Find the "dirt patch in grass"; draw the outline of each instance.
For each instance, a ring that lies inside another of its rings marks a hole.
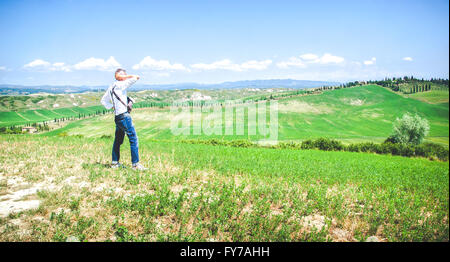
[[[330,230],[331,240],[334,242],[353,242],[358,241],[353,237],[352,233],[344,229],[338,228],[334,228]]]
[[[349,105],[354,106],[361,106],[365,104],[365,99],[360,99],[354,98],[356,99],[350,98],[346,98],[342,99],[342,102]]]
[[[296,113],[305,114],[303,113],[312,114],[325,114],[333,112],[333,111],[330,107],[323,105],[310,104],[310,103],[299,101],[290,101],[286,103],[280,103],[278,104],[278,108],[279,112],[286,113]]]

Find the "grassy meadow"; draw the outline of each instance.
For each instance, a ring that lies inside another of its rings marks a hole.
[[[312,150],[280,150],[261,148],[240,148],[167,142],[149,142],[140,144],[141,162],[150,168],[145,172],[136,172],[130,169],[115,170],[106,167],[110,160],[111,139],[68,137],[38,137],[31,135],[2,135],[0,139],[0,194],[5,197],[15,187],[23,188],[31,184],[38,192],[18,202],[40,201],[38,208],[14,213],[0,219],[0,241],[64,241],[71,236],[83,241],[363,241],[370,236],[375,236],[382,241],[449,241],[448,215],[449,179],[449,167],[447,162],[438,162],[421,159],[348,152],[327,152]],[[121,151],[124,164],[130,166],[129,148],[126,141]]]
[[[263,136],[250,136],[246,126],[244,135],[188,135],[174,136],[170,129],[170,121],[177,115],[166,108],[134,109],[132,116],[138,134],[141,163],[150,170],[142,172],[132,171],[128,138],[122,146],[121,161],[129,168],[121,169],[109,169],[115,127],[112,113],[71,122],[61,128],[40,134],[0,135],[0,241],[64,241],[75,238],[80,241],[362,241],[374,235],[379,241],[449,241],[449,163],[427,159],[365,153],[263,148],[245,148],[200,144],[179,143],[181,139],[249,139],[256,142],[263,140]],[[431,128],[427,140],[448,146],[448,101],[433,98],[436,102],[400,95],[378,86],[370,85],[359,87],[334,90],[307,96],[297,96],[278,100],[278,140],[283,141],[297,141],[322,137],[334,138],[346,143],[364,141],[382,142],[390,134],[393,121],[407,112],[416,113],[428,119]],[[202,112],[200,118],[209,118],[208,113]]]
[[[14,125],[21,125],[46,122],[52,122],[56,119],[77,117],[84,114],[86,115],[93,114],[98,110],[102,111],[105,107],[96,105],[98,106],[84,107],[79,107],[61,108],[50,110],[45,109],[41,109],[21,111],[16,111],[0,112],[0,127],[8,127]]]
[[[92,114],[99,110],[103,112],[104,108],[99,102],[105,91],[99,92],[91,92],[72,94],[49,94],[41,93],[29,95],[0,96],[0,127],[6,126],[30,124],[38,122],[51,121],[65,117],[77,117],[81,114]],[[292,92],[292,88],[279,88],[275,89],[267,88],[243,88],[234,90],[225,89],[205,90],[193,89],[171,90],[155,90],[131,91],[127,94],[134,98],[137,103],[170,103],[175,100],[186,99],[190,99],[200,94],[204,98],[208,98],[220,101],[238,99],[255,99],[273,94],[280,94]]]
[[[366,141],[382,142],[391,134],[393,122],[407,112],[416,113],[428,120],[430,124],[430,132],[426,140],[437,143],[448,145],[449,131],[448,119],[449,109],[448,103],[432,104],[402,96],[375,85],[358,87],[328,91],[318,95],[300,96],[278,100],[278,141],[295,141],[325,137],[337,139],[346,143]],[[152,139],[167,140],[194,138],[199,139],[208,139],[212,138],[225,139],[246,139],[258,141],[265,137],[260,135],[248,135],[248,129],[246,125],[244,135],[193,135],[193,130],[187,135],[174,136],[170,129],[170,122],[178,113],[171,113],[169,108],[149,108],[147,109],[136,109],[132,114],[134,123],[141,141]],[[98,117],[83,120],[43,135],[49,136],[64,132],[70,135],[80,135],[88,137],[114,136],[114,124],[113,115],[105,115]],[[204,119],[209,113],[204,113],[200,116]],[[267,113],[267,124],[269,125],[270,119]],[[249,118],[246,111],[245,121]],[[227,123],[236,125],[236,118],[233,123]],[[225,134],[225,126],[221,134]]]
[[[422,101],[433,104],[447,104],[448,106],[449,98],[449,91],[441,90],[430,90],[432,91],[413,93],[415,94],[407,94],[406,96],[410,98],[416,99]]]

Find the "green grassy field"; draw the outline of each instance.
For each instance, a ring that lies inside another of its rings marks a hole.
[[[282,111],[279,122],[283,123],[280,127],[281,140],[304,139],[318,137],[330,137],[348,141],[369,140],[380,142],[390,135],[393,121],[407,112],[416,113],[430,121],[430,132],[428,140],[448,144],[448,103],[444,104],[434,105],[415,100],[402,97],[381,87],[372,85],[347,89],[342,89],[324,93],[318,96],[307,96],[285,101],[287,104],[291,103],[295,105],[295,101],[300,101],[311,105],[315,108],[322,108],[323,112],[319,113],[306,113],[302,114],[288,113]]]
[[[83,241],[363,241],[374,235],[381,241],[449,241],[449,162],[431,161],[427,159],[362,153],[260,148],[246,148],[180,143],[179,139],[191,138],[250,139],[258,142],[264,136],[225,136],[221,135],[175,136],[170,131],[170,120],[176,115],[166,108],[135,109],[131,114],[138,133],[141,163],[150,168],[146,172],[135,172],[129,168],[117,170],[109,168],[115,125],[111,114],[71,122],[61,128],[45,133],[30,135],[0,135],[0,241],[65,241],[71,236]],[[390,134],[393,120],[407,112],[417,113],[429,120],[431,128],[428,140],[448,145],[448,102],[432,104],[399,95],[378,86],[364,86],[325,92],[321,94],[278,100],[279,141],[287,141],[330,137],[346,142],[365,141],[381,142]],[[121,162],[130,167],[130,151],[127,138],[122,147]],[[40,114],[50,118],[52,113],[43,109]],[[21,117],[36,117],[31,112]],[[73,109],[63,109],[57,113],[69,112]],[[208,113],[201,113],[202,118],[208,117]]]
[[[64,117],[78,117],[79,114],[93,114],[98,110],[103,112],[104,108],[99,102],[104,92],[89,92],[78,94],[59,94],[55,95],[45,94],[37,94],[25,96],[0,96],[0,127],[7,126],[20,125],[36,123],[40,123]],[[170,103],[175,100],[197,98],[202,97],[206,99],[212,99],[219,101],[238,99],[258,99],[265,96],[284,94],[294,92],[289,88],[279,88],[275,90],[267,88],[244,88],[240,89],[232,89],[200,90],[194,89],[172,90],[149,90],[134,92],[129,92],[128,95],[136,100],[138,104],[163,103]]]
[[[345,143],[367,141],[382,142],[391,134],[393,121],[407,112],[417,113],[428,120],[430,124],[430,132],[426,140],[447,145],[449,141],[448,125],[448,119],[449,108],[448,103],[431,104],[401,96],[381,87],[369,86],[358,87],[328,91],[318,95],[303,96],[284,99],[278,101],[278,141],[294,141],[324,137],[339,139]],[[180,139],[193,138],[206,139],[215,138],[232,140],[233,139],[248,139],[257,141],[265,137],[260,135],[248,135],[248,129],[246,125],[244,135],[191,135],[184,135],[174,136],[170,129],[170,122],[176,114],[171,113],[169,109],[153,108],[149,109],[137,109],[132,112],[133,120],[141,140],[156,139]],[[106,115],[70,124],[64,129],[56,130],[45,135],[49,136],[66,131],[69,135],[82,135],[88,137],[100,137],[104,135],[114,136],[114,123],[112,115]],[[208,113],[203,113],[203,120]],[[236,118],[233,124],[236,125]]]
[[[189,99],[193,97],[209,97],[215,100],[224,100],[249,98],[258,98],[262,96],[273,95],[291,92],[296,89],[280,87],[281,88],[248,88],[226,89],[204,89],[158,90],[129,91],[128,95],[132,97],[138,102],[165,102],[169,103],[178,99]],[[23,111],[40,109],[51,110],[58,108],[89,107],[99,105],[100,100],[105,91],[93,92],[67,94],[44,94],[46,93],[28,95],[0,96],[0,112],[17,111]]]
[[[439,90],[431,90],[431,91],[415,93],[406,95],[408,97],[422,101],[429,103],[436,104],[444,104],[449,102],[449,91]]]
[[[0,219],[0,241],[64,241],[71,235],[82,241],[363,241],[370,236],[375,236],[382,241],[449,241],[449,167],[447,162],[436,162],[428,160],[361,153],[255,148],[238,148],[218,146],[185,144],[174,142],[148,142],[140,144],[141,162],[150,169],[141,173],[128,169],[114,170],[106,167],[110,160],[112,139],[65,137],[40,137],[33,135],[1,135],[0,140],[0,196],[7,197],[15,190],[28,190],[25,184],[38,189],[37,194],[26,196],[14,203],[39,203],[36,209],[13,213]],[[130,165],[129,147],[126,141],[122,149],[122,163]]]
[[[81,114],[94,114],[97,110],[101,111],[105,109],[103,106],[93,106],[89,107],[81,107],[61,108],[50,110],[40,109],[34,110],[18,111],[0,112],[0,127],[7,127],[15,125],[20,125],[37,123],[41,123],[45,121],[54,121],[55,118],[58,119],[65,117],[65,118],[72,117],[77,117]]]

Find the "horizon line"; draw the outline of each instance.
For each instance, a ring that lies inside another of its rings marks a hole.
[[[358,81],[358,82],[363,81],[363,82],[372,81],[376,81],[383,80],[387,78],[391,79],[394,78],[404,78],[402,77],[389,77],[387,76],[379,79],[361,80],[338,81],[326,80],[314,80],[302,79],[284,78],[262,79],[252,79],[232,81],[226,81],[214,83],[185,82],[173,83],[138,83],[134,86],[144,85],[151,86],[158,86],[181,85],[186,85],[191,84],[208,86],[206,85],[219,85],[229,83],[233,83],[251,81],[269,81],[280,80],[285,81],[289,80],[294,81],[322,82],[327,82],[332,83],[343,84]],[[108,86],[111,84],[99,85],[69,85],[71,84],[65,85],[64,84],[58,85],[47,84],[35,85],[26,85],[16,84],[0,83],[0,86],[8,86],[6,85],[25,87],[40,87],[40,86],[59,87],[63,86],[70,87],[101,87]],[[448,78],[433,77],[429,78],[413,78],[419,80],[429,81],[432,79],[439,79],[448,80]]]

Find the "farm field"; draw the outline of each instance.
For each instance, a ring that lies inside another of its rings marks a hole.
[[[136,172],[129,169],[114,170],[109,167],[112,139],[69,137],[40,137],[33,135],[0,135],[0,198],[5,202],[0,202],[0,241],[64,241],[71,236],[83,241],[363,241],[374,235],[381,241],[449,241],[448,205],[449,187],[449,162],[438,162],[420,159],[362,153],[256,148],[239,148],[219,146],[186,144],[174,142],[148,142],[140,144],[141,162],[150,169],[144,172]],[[130,167],[130,152],[126,141],[122,149],[122,162]],[[6,202],[14,206],[16,211],[8,214],[5,210]],[[26,205],[33,205],[34,209],[19,211]]]
[[[430,132],[426,140],[448,146],[449,110],[448,103],[432,104],[401,96],[376,85],[365,86],[327,91],[321,94],[288,98],[278,100],[278,141],[295,141],[325,137],[337,139],[347,143],[366,141],[382,142],[391,134],[393,121],[407,112],[416,113],[428,120],[430,124]],[[205,139],[215,138],[222,139],[247,139],[258,141],[264,138],[260,135],[248,135],[248,129],[246,125],[244,135],[193,135],[193,131],[188,135],[174,136],[170,129],[170,122],[178,113],[171,113],[169,108],[151,108],[149,109],[137,109],[132,112],[133,120],[141,140],[156,139],[163,139],[167,140],[192,138]],[[82,135],[88,137],[114,136],[114,124],[113,115],[110,114],[83,120],[69,124],[65,128],[52,131],[42,135],[49,136],[64,132],[70,135]],[[267,115],[267,124],[270,125],[270,119]],[[206,117],[207,113],[203,113],[202,118]],[[236,126],[236,119],[234,119],[234,126]]]

